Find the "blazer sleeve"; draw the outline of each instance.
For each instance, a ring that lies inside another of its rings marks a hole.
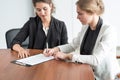
[[[62,52],[66,52],[67,53],[75,51],[76,49],[80,49],[81,39],[82,41],[83,35],[84,35],[86,30],[87,30],[88,27],[84,26],[82,26],[82,28],[80,32],[78,33],[77,37],[74,38],[71,43],[65,45],[59,46],[58,46]]]
[[[69,53],[75,51],[77,47],[78,48],[80,45],[80,40],[81,32],[79,32],[77,37],[74,38],[71,43],[60,46],[58,46],[62,52]]]
[[[19,32],[15,37],[11,43],[11,50],[14,44],[20,44],[21,45],[24,40],[28,37],[29,31],[29,22],[31,21],[27,21],[24,25]]]

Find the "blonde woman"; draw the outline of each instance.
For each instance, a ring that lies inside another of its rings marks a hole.
[[[91,65],[91,66],[93,69],[95,75],[95,79],[98,80],[114,80],[118,73],[120,73],[120,68],[116,59],[116,35],[114,30],[114,26],[112,26],[106,23],[101,17],[104,11],[104,5],[102,1],[103,0],[78,0],[76,3],[76,7],[77,17],[79,20],[83,25],[83,26],[81,31],[76,38],[74,38],[72,42],[68,44],[60,46],[50,49],[46,52],[46,48],[44,51],[44,55],[47,56],[54,56],[57,60],[61,59],[66,60],[70,60],[73,62],[85,63]]]

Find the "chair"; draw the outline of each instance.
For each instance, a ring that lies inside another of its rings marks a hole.
[[[7,48],[10,48],[10,45],[12,41],[17,34],[20,30],[20,28],[16,28],[18,29],[12,29],[8,30],[5,34],[6,40]],[[21,46],[24,48],[28,48],[29,40],[29,36],[22,44]]]

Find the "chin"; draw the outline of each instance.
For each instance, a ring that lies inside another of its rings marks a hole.
[[[82,25],[87,25],[87,23],[85,23],[81,22]]]
[[[88,23],[81,21],[80,21],[82,25],[86,25]]]

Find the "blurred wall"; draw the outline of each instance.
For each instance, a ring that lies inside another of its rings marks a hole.
[[[10,29],[13,28],[17,28],[22,27],[25,22],[29,19],[29,17],[33,15],[33,9],[32,5],[31,0],[0,0],[0,48],[6,48],[6,47],[5,32]]]

